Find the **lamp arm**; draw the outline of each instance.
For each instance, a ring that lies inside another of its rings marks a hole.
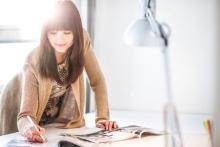
[[[166,48],[168,47],[169,43],[169,37],[171,33],[171,30],[168,24],[164,23],[159,23],[161,24],[158,24],[160,32],[160,37],[164,40],[164,44]]]
[[[146,9],[150,9],[153,14],[153,16],[155,16],[154,13],[155,15],[156,5],[156,0],[139,0],[140,10],[140,18],[146,18],[147,13],[146,15]]]
[[[165,141],[166,147],[184,147],[183,142],[181,130],[179,125],[179,121],[177,111],[175,105],[173,101],[173,96],[171,86],[170,66],[169,60],[168,45],[168,38],[163,29],[163,27],[161,24],[160,28],[161,32],[161,36],[164,40],[164,47],[162,51],[163,54],[165,75],[165,80],[167,96],[167,103],[165,104],[164,111],[164,120],[165,130],[171,135],[165,135]]]
[[[146,19],[148,19],[153,32],[156,34],[156,35],[161,37],[161,32],[159,31],[162,31],[158,28],[161,28],[158,26],[160,26],[158,22],[157,22],[153,16],[152,11],[148,8],[147,7],[146,14]]]
[[[139,2],[140,8],[141,6],[140,11],[140,18],[145,18],[146,16],[146,10],[148,7],[148,3],[151,1],[149,0],[140,0]]]
[[[155,18],[154,18],[151,10],[149,9],[145,10],[147,11],[146,14],[147,14],[146,16],[149,21],[151,27],[153,32],[157,35],[161,37],[164,41],[164,45],[166,49],[168,46],[169,41],[168,38],[170,33],[170,29],[168,25],[166,24],[161,24],[157,22]],[[167,31],[168,32],[165,32],[164,28],[166,27]]]

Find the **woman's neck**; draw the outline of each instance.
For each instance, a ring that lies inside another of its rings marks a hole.
[[[55,52],[57,53],[55,53],[57,64],[60,64],[64,62],[66,57],[66,54],[60,53]]]

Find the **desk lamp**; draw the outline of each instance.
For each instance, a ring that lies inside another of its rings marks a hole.
[[[156,20],[155,15],[156,1],[154,0],[140,0],[140,6],[141,6],[139,18],[134,21],[127,29],[124,35],[124,40],[126,44],[135,46],[144,47],[157,47],[161,48],[164,60],[165,79],[167,99],[167,102],[164,107],[164,130],[169,134],[165,135],[165,141],[166,147],[183,147],[182,137],[181,134],[176,109],[173,100],[171,88],[171,84],[169,64],[168,51],[168,39],[170,32],[168,25],[162,24],[161,24]]]

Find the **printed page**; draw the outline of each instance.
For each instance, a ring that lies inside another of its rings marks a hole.
[[[157,135],[162,135],[163,133],[163,131],[161,131],[153,129],[140,126],[132,125],[128,126],[126,126],[121,128],[121,130],[125,131],[123,132],[128,132],[133,133],[139,135],[139,137],[142,137],[144,134],[144,136]]]
[[[68,133],[63,133],[60,135],[65,136],[69,136],[76,137],[80,139],[85,141],[89,141],[95,143],[100,143],[113,142],[123,140],[140,137],[143,135],[145,136],[154,135],[161,135],[162,133],[162,132],[148,128],[134,125],[129,125],[131,126],[127,126],[115,129],[111,131],[101,130],[93,133],[87,134],[83,134],[79,135]]]
[[[59,131],[58,136],[59,135],[64,136],[71,136],[82,135],[86,135],[96,133],[103,130],[103,129],[98,128],[94,127],[95,128],[85,127],[80,127],[82,128],[65,129],[60,129],[58,131],[56,130],[52,129],[54,128],[49,129],[51,128],[47,128],[48,133],[50,131],[51,134],[57,134],[57,132]]]
[[[127,132],[115,131],[113,132],[102,132],[95,134],[89,135],[77,136],[78,138],[83,140],[88,141],[95,143],[103,143],[112,142],[124,140],[138,137],[138,135],[136,134],[131,133]]]

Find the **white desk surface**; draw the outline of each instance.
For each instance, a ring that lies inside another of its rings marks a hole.
[[[205,115],[182,114],[178,117],[180,118],[180,123],[183,137],[184,145],[186,147],[211,147],[209,138],[204,128],[203,129],[202,121],[205,119],[210,118],[209,116]],[[113,120],[117,120],[120,126],[131,125],[139,125],[151,128],[162,130],[163,128],[163,116],[158,113],[152,113],[128,111],[111,111],[111,116]],[[154,147],[164,147],[164,136],[148,136],[150,137],[145,137],[141,139],[134,139],[112,143],[95,145],[96,146],[112,146],[117,147],[126,146],[145,147],[143,146]],[[62,132],[70,131],[74,131],[74,129],[63,129],[51,128],[47,128],[45,136],[49,142],[42,144],[34,144],[31,146],[36,147],[40,146],[43,147],[56,147],[58,141],[64,137],[58,135]],[[12,139],[21,137],[19,133],[14,133],[8,135],[0,136],[0,146],[5,144]],[[94,127],[94,113],[86,114],[86,124],[90,127]],[[86,129],[85,127],[80,129]],[[67,139],[67,137],[64,138]]]

